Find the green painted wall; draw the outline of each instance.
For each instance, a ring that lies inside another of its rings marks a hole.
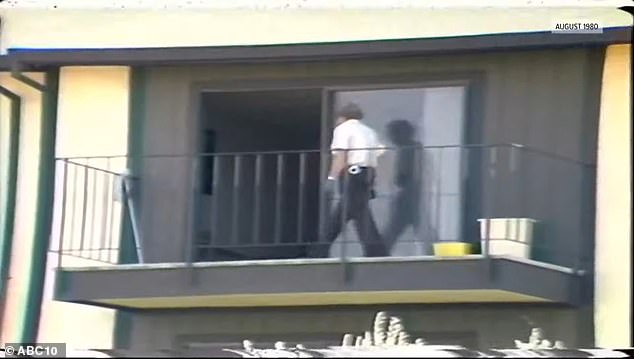
[[[0,161],[0,183],[4,184],[0,188],[0,323],[2,322],[7,294],[7,287],[8,283],[15,221],[15,212],[17,185],[18,157],[19,146],[21,102],[19,96],[4,87],[0,87],[0,95],[2,95],[4,108],[0,108]],[[9,111],[1,111],[7,108]]]
[[[43,95],[41,122],[38,182],[36,215],[35,222],[35,231],[33,241],[32,256],[30,262],[30,276],[27,290],[26,309],[22,316],[23,323],[20,336],[21,342],[33,342],[37,340],[46,271],[46,263],[52,223],[55,179],[55,147],[57,124],[57,110],[59,69],[47,71],[45,78],[45,89]]]

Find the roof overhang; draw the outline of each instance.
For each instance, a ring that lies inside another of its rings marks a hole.
[[[223,63],[281,62],[300,61],[315,61],[341,59],[378,58],[413,56],[526,49],[601,46],[618,43],[630,43],[632,38],[632,26],[605,28],[602,33],[581,33],[577,34],[555,33],[549,31],[520,33],[509,33],[433,38],[357,41],[348,42],[270,45],[194,47],[79,49],[9,49],[8,54],[0,57],[0,69],[37,70],[52,66],[163,65]]]

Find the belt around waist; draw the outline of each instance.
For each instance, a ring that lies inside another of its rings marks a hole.
[[[353,165],[349,165],[347,168],[347,172],[351,174],[357,174],[363,171],[368,170],[374,170],[374,167],[368,166]]]

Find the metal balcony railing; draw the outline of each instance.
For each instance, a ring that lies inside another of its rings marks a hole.
[[[593,237],[595,166],[518,144],[497,145],[425,146],[415,145],[382,149],[369,202],[378,233],[377,240],[371,241],[372,224],[358,195],[341,195],[362,187],[352,175],[343,176],[336,185],[326,179],[331,153],[317,150],[143,156],[136,158],[136,173],[128,174],[125,168],[130,159],[124,156],[69,158],[58,159],[55,225],[51,250],[59,255],[61,265],[114,264],[126,262],[154,263],[328,257],[434,255],[433,243],[452,242],[471,242],[474,254],[495,254],[495,240],[507,243],[530,241],[528,258],[574,268],[589,267]],[[332,211],[338,204],[343,208],[341,220],[336,221]],[[341,226],[341,233],[331,242],[333,229],[333,224]],[[348,224],[344,217],[347,212],[354,220]],[[360,149],[354,151],[375,151],[379,149]]]

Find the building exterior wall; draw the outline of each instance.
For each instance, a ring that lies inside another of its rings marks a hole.
[[[192,85],[206,82],[209,88],[220,89],[227,83],[249,85],[249,81],[298,81],[325,78],[409,75],[418,73],[421,79],[431,76],[456,78],[477,74],[481,81],[473,84],[467,121],[471,129],[467,142],[480,144],[517,143],[533,147],[579,161],[594,163],[596,154],[596,124],[598,120],[598,100],[602,53],[602,49],[567,49],[442,56],[408,59],[349,61],[309,64],[228,65],[148,68],[145,87],[146,106],[143,137],[143,155],[195,153],[197,104],[198,94]],[[473,240],[477,240],[478,231],[476,219],[486,211],[490,216],[505,216],[521,209],[513,207],[513,203],[526,203],[525,213],[538,219],[564,214],[566,218],[548,227],[549,261],[573,267],[578,250],[592,247],[592,232],[584,231],[583,221],[593,208],[585,208],[580,204],[593,202],[592,198],[579,197],[579,193],[591,191],[593,173],[567,161],[547,160],[531,155],[520,166],[530,166],[525,174],[532,179],[525,184],[534,192],[527,192],[509,175],[502,173],[498,178],[484,178],[476,192],[482,192],[482,203],[472,202],[473,213],[469,215]],[[144,161],[141,177],[143,210],[141,224],[152,251],[147,257],[149,261],[182,261],[185,247],[182,240],[186,237],[188,194],[192,164],[186,157],[174,158],[155,158]],[[542,194],[544,186],[556,186],[557,203]],[[508,190],[500,183],[517,183]]]
[[[159,4],[151,3],[153,9],[113,8],[107,0],[99,4],[107,9],[96,10],[59,5],[57,9],[15,8],[0,8],[0,16],[3,20],[3,29],[0,40],[2,53],[11,48],[107,48],[243,45],[304,43],[432,37],[540,31],[551,31],[555,21],[574,19],[589,19],[600,22],[603,27],[630,26],[633,22],[628,14],[613,8],[572,8],[523,8],[519,12],[501,8],[423,8],[414,6],[399,9],[392,6],[382,8],[345,8],[340,4],[321,4],[316,8],[288,8],[268,2],[241,8],[237,5],[208,4],[205,12],[192,6],[179,8],[162,9]]]
[[[127,149],[128,103],[128,69],[124,67],[106,68],[66,68],[61,70],[58,115],[58,135],[56,156],[89,156],[125,154]],[[27,287],[31,277],[30,263],[36,207],[38,162],[40,149],[39,141],[42,105],[42,97],[40,92],[21,83],[6,74],[1,74],[1,84],[22,97],[22,124],[20,136],[20,146],[16,218],[7,295],[2,324],[2,343],[19,341],[23,326],[22,315],[29,310],[26,306]],[[49,253],[45,295],[43,300],[39,340],[47,342],[64,342],[70,345],[93,345],[97,347],[109,347],[111,342],[114,311],[53,301],[54,270],[58,263],[56,253]],[[90,265],[96,262],[79,260],[65,257],[65,264],[80,265]],[[113,168],[120,171],[125,168],[125,160],[113,161]],[[37,80],[43,81],[42,74],[27,74]],[[56,248],[55,234],[50,248]],[[58,189],[55,196],[58,203],[60,198]]]
[[[56,157],[123,155],[127,153],[128,127],[129,83],[130,69],[123,67],[64,67],[60,71]],[[54,301],[55,269],[58,265],[58,254],[49,251],[38,341],[44,342],[63,342],[72,347],[91,348],[112,348],[115,310],[83,305]],[[59,246],[57,233],[60,227],[61,191],[60,180],[64,171],[62,162],[57,164],[56,210],[51,245],[51,250],[56,250]],[[105,265],[102,261],[85,259],[90,254],[79,257],[81,253],[75,252],[75,256],[65,255],[62,261],[63,266],[75,266]],[[109,165],[111,171],[122,172],[126,165],[124,158],[115,158],[106,163],[106,160],[94,160],[88,164],[102,169]],[[102,208],[102,203],[89,202],[87,213],[99,212]],[[115,231],[113,248],[118,247],[120,231]],[[68,242],[71,232],[78,232],[78,228],[69,228],[64,239]],[[79,177],[79,189],[87,179]],[[120,217],[120,208],[114,212]],[[76,163],[85,163],[82,159],[78,159]],[[71,176],[72,171],[68,170],[67,176]],[[74,190],[74,196],[81,191]],[[97,218],[102,218],[101,214],[97,213]],[[90,237],[88,241],[97,242]],[[71,243],[64,243],[67,248]],[[70,199],[66,205],[70,207]]]
[[[22,110],[20,138],[18,178],[15,217],[15,223],[9,271],[9,278],[7,282],[7,293],[2,321],[2,336],[0,343],[11,342],[19,340],[23,326],[23,314],[27,311],[26,302],[31,270],[30,260],[32,255],[37,193],[37,177],[39,162],[41,112],[42,96],[40,92],[14,79],[7,73],[0,73],[0,83],[5,87],[21,97]],[[37,81],[42,82],[44,77],[41,73],[25,73]],[[8,102],[3,101],[3,105]]]
[[[597,345],[607,347],[631,347],[631,312],[632,298],[631,291],[632,265],[631,248],[632,244],[631,223],[631,144],[632,93],[631,72],[631,45],[614,45],[607,48],[604,66],[601,99],[601,114],[599,126],[598,159],[596,199],[597,203],[595,266],[595,333]]]
[[[398,66],[389,66],[387,62],[376,61],[380,66],[399,69],[394,73],[414,71],[424,67],[424,72],[469,71],[484,71],[487,85],[482,88],[484,128],[483,138],[491,142],[513,142],[529,144],[574,158],[589,161],[594,160],[592,123],[585,122],[597,119],[581,114],[594,111],[592,101],[587,101],[592,93],[568,91],[564,93],[562,87],[536,87],[540,81],[553,81],[549,84],[581,89],[593,80],[589,74],[601,63],[596,61],[596,55],[582,50],[569,50],[554,54],[527,52],[519,54],[469,55],[446,66],[447,58],[435,58],[420,60],[400,60]],[[91,155],[93,156],[127,153],[129,69],[124,67],[102,68],[66,68],[61,71],[58,117],[58,133],[57,156]],[[221,81],[231,78],[272,78],[314,77],[336,74],[350,74],[350,65],[343,63],[311,68],[300,65],[283,68],[276,65],[265,65],[243,68],[232,66],[208,66],[193,68],[164,68],[149,69],[145,92],[148,97],[144,153],[187,153],[191,110],[187,105],[192,100],[191,84],[199,80]],[[112,311],[50,301],[52,283],[49,275],[41,325],[41,340],[74,342],[82,346],[107,347],[111,345]],[[26,117],[32,124],[22,133],[36,134],[38,128],[33,122],[39,123],[39,104],[30,99],[40,96],[34,90],[23,88],[13,80],[5,77],[9,87],[19,93],[20,89],[27,94]],[[544,140],[539,128],[555,118],[568,123],[559,128],[561,137],[570,141]],[[3,336],[18,330],[18,320],[11,316],[21,311],[7,311],[4,328],[9,328]],[[85,319],[93,323],[93,333],[78,329],[77,322],[63,320],[69,316]],[[539,90],[552,91],[553,97],[546,93],[541,95],[554,102],[532,103],[528,95]],[[20,307],[19,291],[14,282],[6,309]],[[354,67],[360,76],[372,73],[377,68],[375,64],[365,63]],[[29,141],[31,148],[22,152],[23,157],[38,146],[31,137]],[[509,117],[518,122],[528,123],[528,129],[516,127]],[[525,86],[514,86],[526,82],[521,78],[539,77]],[[517,111],[509,114],[501,102],[508,104]],[[29,230],[27,225],[22,224],[15,229],[23,233]],[[558,109],[562,101],[571,112]],[[29,271],[23,268],[20,273],[25,278]],[[506,130],[493,131],[497,126],[505,126]],[[523,103],[515,98],[528,98],[528,103]],[[55,259],[49,258],[49,265],[56,263]],[[532,61],[545,67],[531,66]],[[28,194],[19,189],[22,198]],[[75,261],[73,265],[87,265]],[[575,58],[585,59],[576,63]],[[536,118],[543,122],[529,121]],[[21,168],[21,177],[26,174]],[[21,212],[26,211],[24,203]],[[25,256],[19,253],[17,259]],[[580,134],[589,133],[589,137]]]
[[[240,310],[230,309],[134,313],[130,351],[134,352],[157,351],[164,349],[177,349],[187,342],[208,343],[239,343],[246,338],[256,343],[273,343],[279,340],[287,341],[291,346],[300,341],[309,346],[310,342],[323,341],[328,345],[338,344],[345,333],[361,335],[367,330],[371,330],[376,312],[386,310],[401,317],[409,333],[415,337],[422,336],[432,343],[449,344],[461,344],[475,348],[514,347],[514,339],[526,341],[532,327],[541,327],[549,339],[563,340],[569,347],[589,347],[593,344],[580,337],[580,332],[584,330],[579,319],[579,312],[573,308],[533,305],[418,305],[335,307],[308,307],[292,309],[279,308],[262,310],[254,309]]]
[[[187,153],[191,139],[191,83],[201,80],[213,81],[349,75],[352,68],[359,76],[372,75],[378,65],[384,73],[467,71],[482,71],[486,76],[480,93],[483,142],[514,142],[530,145],[592,163],[596,161],[597,104],[596,81],[602,55],[595,50],[570,50],[469,55],[460,58],[434,57],[391,62],[339,63],[324,65],[264,65],[241,67],[228,65],[150,69],[145,89],[148,99],[144,153]],[[314,42],[448,36],[501,32],[537,31],[552,28],[553,9],[533,10],[522,15],[506,10],[491,10],[474,17],[475,10],[332,10],[252,11],[225,10],[209,13],[192,10],[161,12],[142,10],[137,11],[21,10],[1,8],[0,53],[10,48],[76,48],[238,45]],[[627,322],[631,297],[626,273],[631,273],[631,257],[628,250],[631,212],[629,199],[622,194],[631,178],[617,175],[632,158],[624,146],[631,146],[629,119],[631,115],[629,82],[630,46],[613,46],[607,52],[602,85],[598,164],[595,330],[598,346],[622,346],[630,344]],[[66,68],[61,71],[59,94],[57,156],[122,154],[127,152],[129,69],[125,67]],[[369,328],[375,309],[342,309],[345,314],[323,316],[323,310],[301,310],[253,313],[244,311],[136,314],[132,344],[140,349],[174,346],[184,336],[234,333],[236,338],[267,332],[280,338],[305,329],[330,334],[335,327],[343,332],[360,332]],[[29,275],[36,205],[42,94],[1,73],[0,84],[22,96],[22,123],[16,218],[8,294],[2,318],[0,343],[16,341],[20,335]],[[477,343],[482,346],[508,346],[513,338],[526,338],[530,325],[517,319],[523,316],[546,329],[548,336],[566,341],[570,346],[590,346],[578,328],[588,326],[588,316],[572,309],[548,307],[450,308],[414,309],[404,316],[412,331],[433,331],[478,330]],[[39,339],[43,341],[63,341],[75,346],[108,348],[112,345],[113,311],[52,301],[52,265],[57,262],[53,255],[49,262]],[[164,194],[153,204],[166,210],[144,219],[150,223],[169,223],[172,232],[151,232],[155,248],[175,249],[185,220],[169,213],[184,213],[182,178],[155,186]],[[613,9],[558,9],[557,19],[584,18],[601,19],[604,26],[631,26],[631,16]],[[156,170],[186,173],[187,164],[182,163]],[[534,185],[542,189],[550,183],[546,176]],[[574,183],[569,187],[583,189],[588,183]],[[138,17],[144,17],[144,26],[139,26]],[[333,24],[345,24],[346,32]],[[41,74],[28,74],[40,80]],[[308,329],[301,325],[314,322]],[[74,265],[89,264],[77,260]],[[0,110],[7,108],[3,99]],[[540,206],[536,212],[549,210]]]

